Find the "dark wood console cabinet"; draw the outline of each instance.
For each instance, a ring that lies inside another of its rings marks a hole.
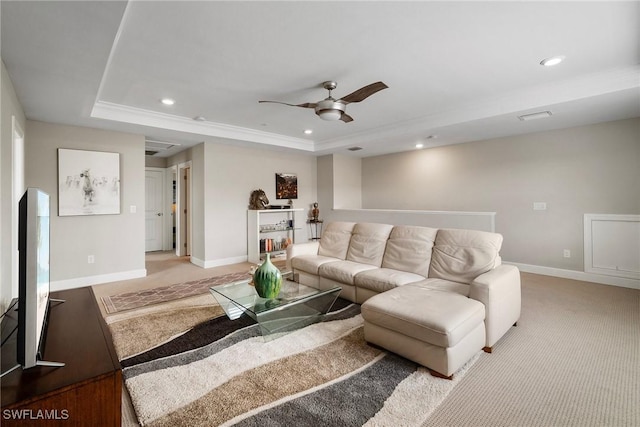
[[[17,425],[48,426],[52,425],[69,426],[121,426],[122,373],[109,331],[102,317],[91,287],[75,289],[51,293],[51,297],[67,301],[60,304],[53,303],[49,309],[49,319],[43,357],[47,361],[65,362],[65,366],[57,368],[39,366],[25,370],[19,368],[1,378],[1,402],[0,423],[3,427]],[[1,360],[3,373],[16,363],[16,335],[15,331],[2,348]],[[16,325],[17,313],[11,311],[2,322],[3,339]]]

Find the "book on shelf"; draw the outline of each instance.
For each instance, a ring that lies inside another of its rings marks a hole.
[[[270,238],[260,239],[259,244],[259,249],[261,253],[278,251],[282,251],[286,249],[286,247],[292,243],[291,238],[285,237],[279,239]]]

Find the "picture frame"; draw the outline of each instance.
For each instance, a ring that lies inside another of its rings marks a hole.
[[[58,148],[58,216],[101,215],[120,214],[120,153]]]
[[[276,199],[297,199],[298,197],[297,175],[294,173],[276,173],[275,176],[276,183],[275,187]]]

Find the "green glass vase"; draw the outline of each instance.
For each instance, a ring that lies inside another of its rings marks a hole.
[[[254,272],[254,285],[257,293],[260,297],[268,299],[273,299],[277,297],[280,291],[282,283],[282,276],[280,270],[271,263],[270,258],[270,253],[265,253],[265,260],[261,266]]]

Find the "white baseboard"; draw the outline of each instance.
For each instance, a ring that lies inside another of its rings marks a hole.
[[[551,276],[576,280],[591,282],[602,284],[622,287],[634,289],[640,289],[640,280],[616,277],[563,269],[541,266],[524,264],[504,261],[504,264],[514,265],[519,268],[520,271],[524,272]]]
[[[140,269],[138,270],[134,270],[122,272],[82,277],[57,281],[52,281],[50,284],[50,291],[56,291],[65,290],[107,283],[144,277],[146,277],[147,273],[146,269]]]
[[[190,259],[192,263],[202,268],[210,268],[228,265],[241,263],[247,261],[247,255],[243,256],[233,257],[228,258],[205,261],[199,259],[192,256]]]

